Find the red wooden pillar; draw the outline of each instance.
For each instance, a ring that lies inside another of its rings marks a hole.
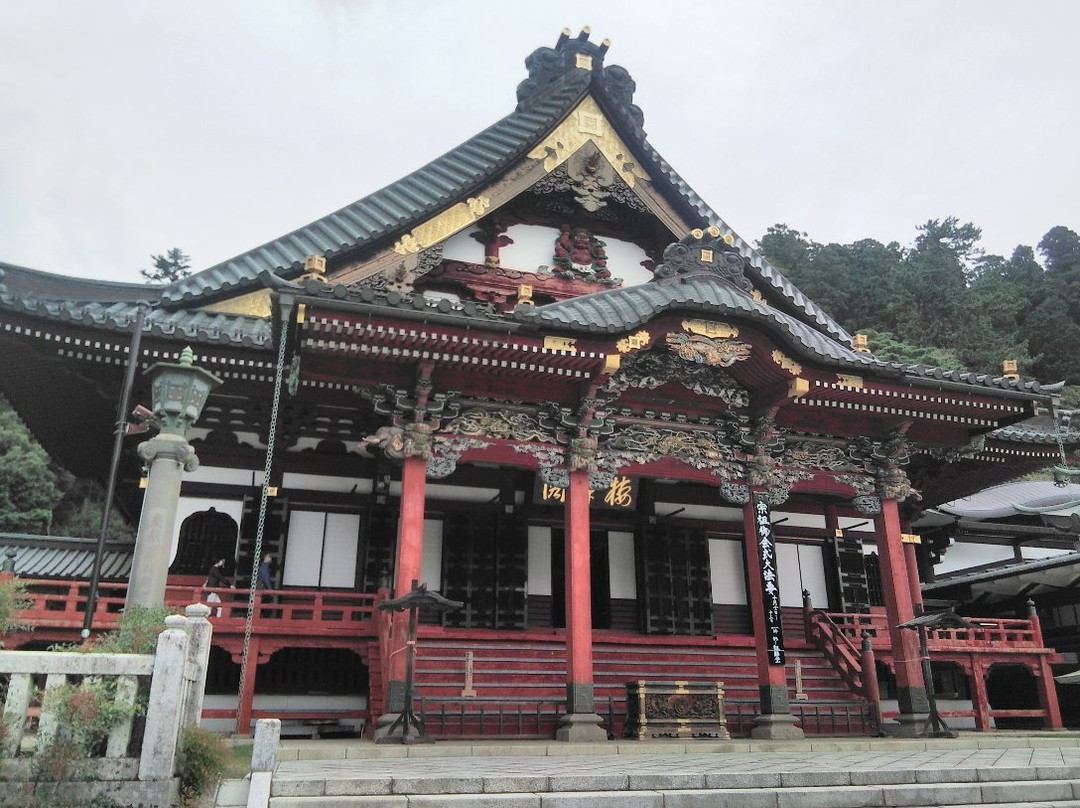
[[[400,597],[411,590],[412,580],[420,581],[422,559],[426,485],[426,460],[420,456],[407,456],[403,462],[401,495],[394,580],[393,597]],[[403,708],[406,660],[405,646],[407,638],[408,615],[406,611],[393,612],[391,620],[391,636],[388,646],[390,653],[388,668],[389,678],[386,684],[386,709],[388,713],[399,713]]]
[[[246,736],[251,735],[251,729],[254,693],[259,659],[260,640],[258,636],[253,635],[249,641],[247,658],[241,662],[245,667],[244,688],[240,695],[237,707],[237,735]]]
[[[989,710],[988,696],[986,684],[986,668],[978,659],[973,659],[971,676],[973,709],[975,714],[976,730],[985,731],[992,728],[992,721]]]
[[[894,734],[914,736],[920,733],[929,711],[929,705],[923,681],[918,636],[915,631],[898,627],[914,618],[911,586],[902,541],[897,500],[882,498],[881,503],[882,511],[875,521],[876,534],[883,590],[896,678],[900,728],[894,728]]]
[[[1063,726],[1053,673],[1047,657],[1044,655],[1040,657],[1039,668],[1036,672],[1041,707],[1047,712],[1048,729],[1061,730]],[[1028,618],[1031,624],[1033,637],[1040,648],[1044,646],[1041,628],[1041,623],[1034,601],[1029,599],[1027,603]]]
[[[803,731],[795,725],[795,718],[791,714],[787,689],[786,668],[783,664],[770,664],[770,639],[768,631],[763,579],[759,556],[755,506],[752,488],[751,500],[743,509],[744,544],[748,583],[748,596],[754,634],[760,704],[760,715],[756,717],[751,732],[752,738],[787,739],[804,737]]]
[[[924,610],[916,552],[916,544],[905,540],[903,546],[905,565],[913,609],[916,614],[922,614]]]
[[[605,741],[608,734],[599,726],[601,718],[596,714],[593,675],[590,561],[590,531],[588,474],[584,471],[572,471],[570,475],[565,507],[565,587],[567,694],[566,706],[567,715],[556,731],[556,739],[562,741]]]

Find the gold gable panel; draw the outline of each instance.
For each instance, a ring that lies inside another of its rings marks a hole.
[[[216,313],[246,316],[265,319],[270,317],[272,312],[271,294],[269,289],[263,289],[258,291],[215,303],[203,308],[203,310]]]
[[[446,240],[512,200],[562,164],[590,142],[617,174],[636,193],[643,203],[676,238],[687,232],[688,226],[658,193],[652,189],[650,177],[636,162],[631,151],[622,140],[592,97],[587,95],[541,143],[528,153],[527,157],[490,184],[476,190],[472,196],[417,224],[397,239],[392,247],[375,256],[336,268],[330,281],[337,283],[356,283],[393,267],[415,268],[418,254]]]

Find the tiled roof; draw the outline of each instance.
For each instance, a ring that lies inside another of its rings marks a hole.
[[[631,101],[635,85],[628,72],[617,65],[603,66],[607,46],[591,43],[585,34],[575,39],[561,38],[555,48],[540,48],[525,60],[530,76],[518,87],[519,107],[497,123],[408,176],[364,198],[299,229],[171,285],[162,294],[166,305],[244,287],[258,274],[267,272],[288,277],[300,273],[305,257],[312,254],[331,257],[394,238],[426,218],[466,198],[472,192],[490,183],[524,156],[590,92],[658,185],[667,185],[665,195],[680,205],[686,218],[701,226],[715,225],[728,236],[762,281],[788,300],[814,324],[839,341],[850,342],[850,334],[800,292],[718,216],[675,171],[646,139],[640,110]],[[587,55],[592,61],[592,70],[577,68],[576,55]]]
[[[0,264],[0,309],[31,314],[53,321],[77,323],[120,332],[130,332],[140,300],[154,304],[162,287],[128,284],[105,283],[54,275],[7,264]],[[269,346],[271,337],[270,323],[264,319],[198,310],[171,310],[155,307],[149,311],[144,324],[144,333],[165,336],[176,336],[192,342],[220,342],[254,347]]]
[[[404,232],[419,221],[467,197],[470,192],[483,186],[522,157],[580,101],[590,86],[590,73],[576,69],[551,86],[545,94],[424,167],[370,195],[286,235],[171,285],[162,296],[169,303],[243,286],[262,271],[283,274],[301,269],[307,255],[333,256]]]
[[[1058,506],[1063,507],[1080,501],[1080,485],[1059,486],[1050,481],[1023,481],[988,488],[972,495],[937,506],[937,510],[966,519],[997,519],[1016,516],[1018,512],[1016,506],[1035,508]]]
[[[89,580],[97,544],[95,539],[67,538],[63,539],[15,534],[0,534],[0,561],[6,560],[8,552],[13,549],[15,573],[23,578],[56,578]],[[105,546],[100,573],[102,580],[122,580],[128,578],[135,544],[121,545],[110,543]]]
[[[824,361],[846,366],[855,371],[891,373],[910,379],[944,382],[968,387],[982,387],[1019,391],[1036,396],[1040,391],[1038,383],[1031,380],[1013,380],[987,374],[943,370],[927,366],[881,361],[869,354],[856,352],[847,346],[786,313],[762,303],[718,277],[706,274],[695,274],[623,288],[616,288],[531,309],[519,308],[514,315],[520,320],[557,328],[590,332],[617,333],[637,327],[659,313],[670,310],[699,311],[715,315],[721,313],[769,323],[786,335],[792,345]]]

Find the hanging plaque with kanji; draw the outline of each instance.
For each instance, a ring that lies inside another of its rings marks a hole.
[[[769,503],[762,492],[754,492],[752,498],[755,526],[755,532],[760,568],[769,664],[774,665],[785,665],[785,658],[781,615],[780,594],[777,567],[775,540],[772,528]]]

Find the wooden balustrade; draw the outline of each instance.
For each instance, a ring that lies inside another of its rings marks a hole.
[[[273,631],[294,630],[316,635],[355,634],[359,628],[373,634],[375,606],[378,596],[374,594],[330,591],[285,589],[256,591],[253,620],[256,625]],[[32,627],[78,630],[82,627],[88,600],[89,582],[24,579],[26,583],[26,596],[32,605],[20,615]],[[210,617],[219,632],[229,633],[243,624],[247,617],[249,591],[245,589],[211,589],[187,586],[166,586],[165,605],[180,608],[195,602],[206,603],[211,609]],[[113,630],[124,607],[127,583],[109,583],[99,586],[93,622],[94,630]],[[218,597],[216,601],[207,597],[212,593]]]
[[[807,623],[810,629],[810,638],[815,642],[837,672],[855,693],[864,693],[864,684],[860,652],[853,639],[826,612],[814,611],[809,616]]]

